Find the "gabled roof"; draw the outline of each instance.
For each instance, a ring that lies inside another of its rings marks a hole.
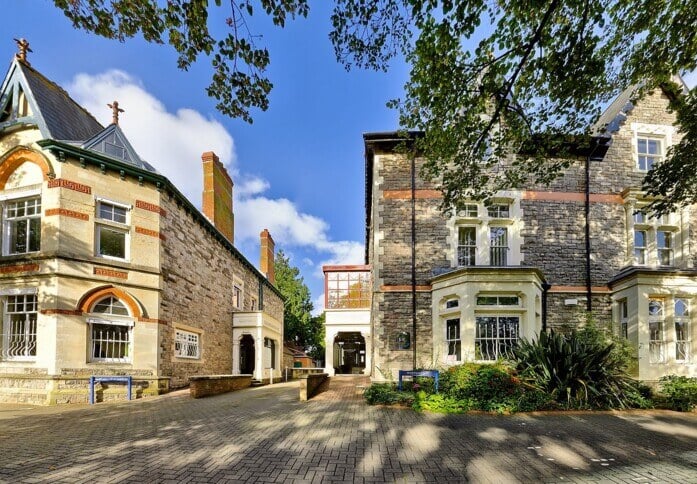
[[[102,125],[88,112],[71,98],[62,88],[45,77],[26,63],[14,58],[0,91],[0,106],[5,106],[17,88],[21,88],[31,109],[28,116],[11,119],[0,124],[0,130],[14,123],[33,124],[37,126],[44,138],[71,141],[81,141],[91,138],[104,129]]]
[[[98,152],[145,170],[156,172],[154,167],[141,159],[127,139],[123,132],[117,124],[110,124],[109,126],[82,144],[81,148]]]
[[[618,131],[623,122],[625,121],[629,112],[634,108],[634,104],[638,91],[642,86],[638,84],[626,89],[621,93],[617,97],[601,115],[591,128],[591,132],[596,135],[609,136]],[[689,89],[680,75],[675,75],[672,80],[680,86],[684,95],[688,95]]]

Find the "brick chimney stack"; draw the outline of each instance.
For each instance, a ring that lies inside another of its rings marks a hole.
[[[270,283],[275,285],[274,253],[275,249],[275,244],[268,229],[264,229],[260,235],[261,242],[260,246],[261,250],[260,257],[260,271],[266,276]]]
[[[230,242],[234,244],[234,220],[232,196],[233,186],[233,182],[224,166],[214,152],[206,152],[202,154],[203,175],[204,173],[202,203],[203,213]]]

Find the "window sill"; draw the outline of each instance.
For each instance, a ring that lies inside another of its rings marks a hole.
[[[124,263],[130,263],[129,259],[116,257],[112,256],[96,254],[95,257],[99,259]]]
[[[125,361],[127,362],[122,361],[112,360],[93,360],[86,363],[89,365],[94,365],[98,366],[109,365],[120,365],[125,367],[127,366],[131,366],[134,364],[130,361]]]

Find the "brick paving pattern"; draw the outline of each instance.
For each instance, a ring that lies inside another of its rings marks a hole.
[[[506,416],[476,415],[450,416],[415,413],[407,409],[366,406],[358,394],[365,379],[333,378],[328,391],[305,403],[298,402],[298,383],[284,383],[195,400],[185,392],[131,402],[99,404],[91,407],[31,408],[0,406],[0,482],[306,482],[474,482],[491,483],[524,482],[697,483],[697,415],[667,412],[586,413]]]

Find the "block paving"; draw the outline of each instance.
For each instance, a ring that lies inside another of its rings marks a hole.
[[[367,379],[335,377],[326,392],[307,402],[298,402],[298,382],[283,383],[194,400],[184,391],[130,402],[102,403],[94,406],[42,407],[0,405],[0,482],[23,483],[50,482],[282,482],[297,483],[332,482],[470,482],[493,483],[522,482],[697,483],[697,414],[657,411],[548,413],[496,416],[485,414],[453,415],[419,414],[407,409],[366,406],[360,394]]]

